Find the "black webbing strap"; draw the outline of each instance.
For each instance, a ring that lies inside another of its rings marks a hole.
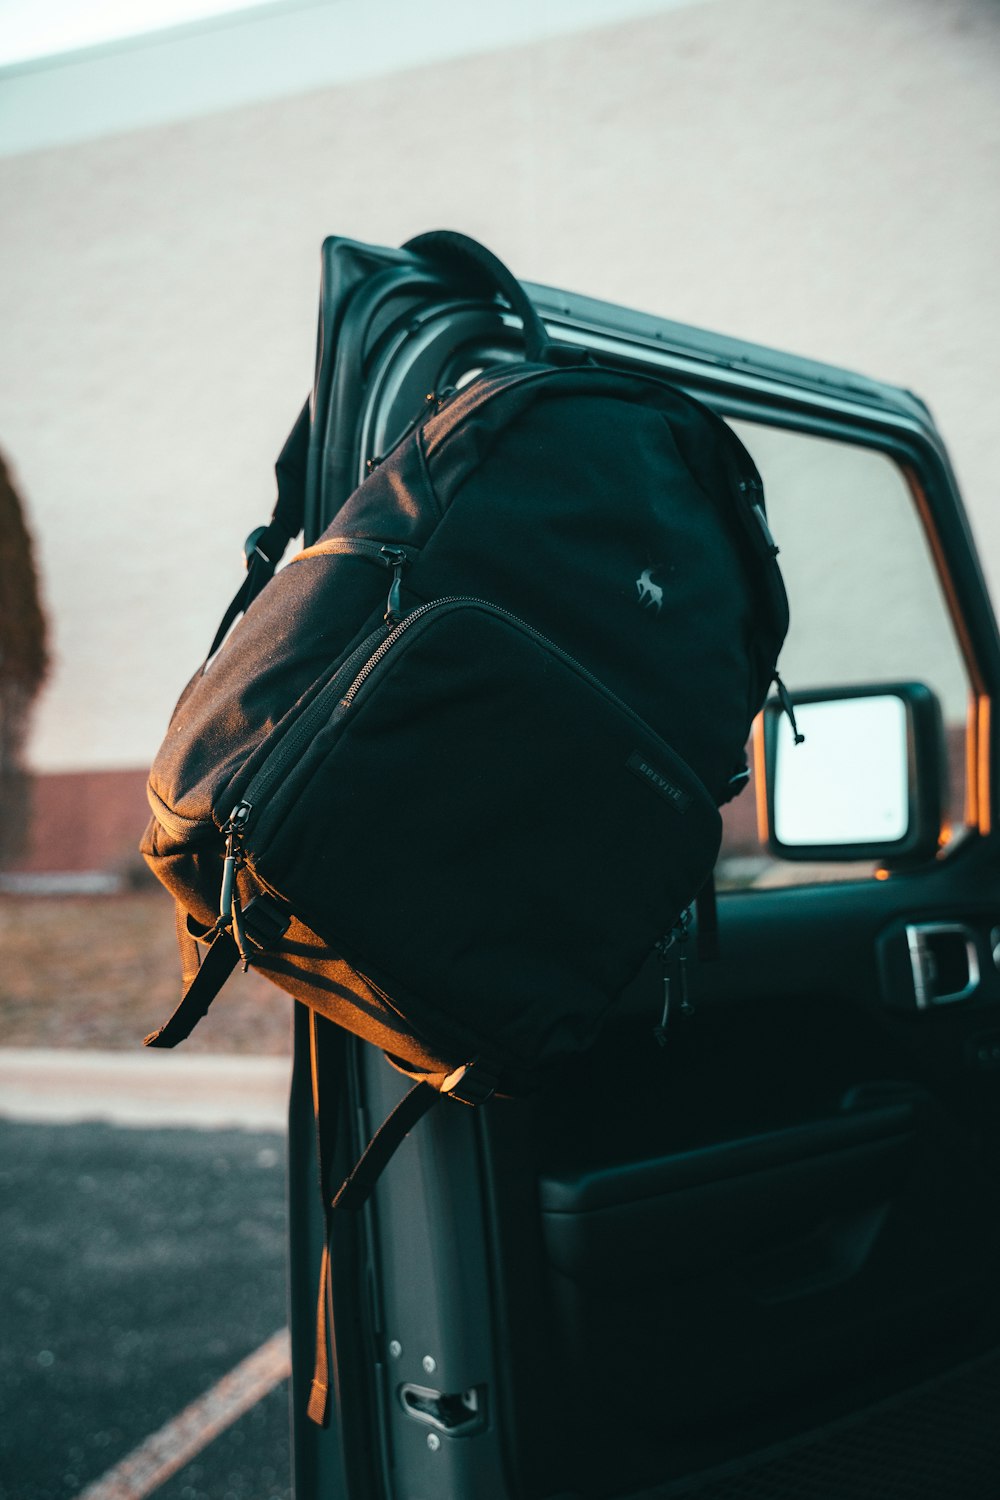
[[[330,1367],[329,1339],[332,1326],[332,1284],[330,1270],[329,1234],[323,1244],[316,1316],[316,1349],[313,1375],[307,1407],[307,1417],[317,1425],[325,1428],[329,1424],[330,1410]]]
[[[311,1010],[309,1016],[310,1057],[319,1183],[324,1220],[324,1236],[317,1301],[314,1371],[307,1408],[308,1419],[325,1428],[330,1418],[331,1375],[336,1379],[336,1362],[332,1356],[333,1312],[330,1246],[334,1211],[357,1211],[365,1204],[385,1167],[409,1131],[443,1097],[449,1096],[470,1104],[482,1103],[494,1093],[498,1075],[477,1062],[457,1069],[445,1078],[441,1090],[426,1082],[417,1082],[403,1097],[376,1132],[355,1165],[332,1198],[330,1194],[328,1122],[321,1108],[321,1074],[318,1029],[324,1022]]]
[[[326,1131],[327,1121],[320,1113],[320,1074],[318,1028],[322,1021],[311,1008],[308,1014],[312,1098],[315,1124],[317,1170],[324,1225],[324,1231],[316,1313],[314,1371],[307,1408],[308,1418],[321,1427],[328,1426],[330,1411],[330,1372],[334,1365],[331,1356],[330,1342],[332,1331],[332,1286],[330,1260],[331,1219]]]
[[[695,899],[695,905],[697,916],[697,927],[696,942],[699,962],[712,962],[718,960],[719,954],[717,896],[714,872],[708,878]]]
[[[442,1096],[430,1084],[420,1083],[411,1088],[375,1134],[353,1169],[334,1196],[330,1198],[323,1122],[320,1111],[320,1088],[316,1013],[310,1012],[310,1049],[319,1177],[324,1219],[324,1235],[317,1300],[314,1369],[307,1409],[308,1419],[325,1428],[330,1420],[330,1383],[335,1364],[332,1354],[333,1311],[330,1245],[333,1209],[359,1210],[367,1200],[379,1176],[407,1133]]]
[[[289,541],[303,529],[310,422],[310,404],[307,399],[275,463],[278,497],[268,525],[260,527],[250,534],[244,548],[247,576],[228,607],[216,632],[205,665],[218,650],[235,620],[244,612],[272,578]]]
[[[177,1007],[163,1026],[145,1037],[144,1046],[170,1049],[186,1039],[206,1013],[212,1002],[240,960],[239,948],[228,932],[220,932],[214,938],[197,970],[188,984]]]
[[[373,1136],[353,1169],[341,1185],[331,1202],[331,1209],[355,1211],[363,1206],[382,1172],[409,1131],[443,1096],[439,1091],[426,1083],[420,1082],[415,1084],[395,1107]]]
[[[200,967],[201,956],[198,944],[188,926],[188,914],[185,908],[179,901],[175,901],[175,928],[181,965],[182,983],[182,992],[186,990],[195,978]]]

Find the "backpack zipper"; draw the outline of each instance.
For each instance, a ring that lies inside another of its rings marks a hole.
[[[243,822],[241,832],[245,830],[250,813],[256,809],[262,794],[269,790],[273,782],[298,755],[320,727],[330,716],[331,706],[337,702],[344,682],[368,658],[388,627],[382,625],[368,635],[342,665],[296,722],[288,731],[249,784],[238,806],[246,809],[247,817]]]
[[[755,464],[741,441],[721,416],[712,408],[669,381],[643,371],[617,370],[599,366],[560,367],[556,366],[535,366],[527,370],[513,371],[507,366],[498,368],[496,374],[487,377],[496,382],[493,389],[481,396],[482,403],[498,398],[509,390],[554,376],[616,377],[626,381],[634,381],[674,396],[707,417],[721,428],[737,466],[741,489],[755,492],[755,500],[758,505],[763,501],[763,487]],[[446,404],[451,407],[450,420],[427,442],[424,456],[429,459],[450,436],[466,414],[455,398],[474,389],[474,381],[457,391],[452,391]],[[421,411],[404,437],[421,424],[428,424],[438,412]],[[476,379],[483,379],[487,372]]]
[[[418,549],[396,542],[384,542],[376,540],[346,536],[333,536],[317,542],[299,552],[291,561],[296,562],[322,555],[356,555],[370,558],[390,567],[395,566],[395,556],[399,555],[408,563],[417,555]]]
[[[717,412],[678,386],[656,376],[640,371],[618,371],[588,366],[566,368],[535,366],[527,370],[510,371],[510,367],[501,367],[491,379],[496,384],[480,398],[483,404],[499,398],[509,390],[553,376],[616,376],[667,392],[706,417],[720,432],[735,473],[736,487],[743,503],[735,505],[736,519],[744,534],[749,534],[750,544],[766,580],[767,603],[776,623],[787,629],[788,606],[782,578],[776,564],[778,549],[766,519],[763,486],[753,458],[735,432]],[[449,402],[450,412],[440,431],[431,435],[425,443],[424,456],[428,461],[451,436],[468,413],[461,401],[453,399]],[[422,412],[411,428],[428,423],[436,413]],[[471,391],[476,381],[453,394],[459,398],[467,389]]]
[[[481,608],[510,622],[547,649],[637,724],[645,734],[660,738],[641,716],[593,673],[553,642],[515,615],[490,601],[468,596],[448,596],[417,607],[383,636],[381,629],[372,633],[346,661],[260,768],[244,793],[239,807],[247,809],[240,828],[241,835],[246,829],[252,816],[290,763],[312,739],[320,726],[331,718],[349,712],[362,688],[388,654],[413,627],[433,612],[468,607]],[[687,773],[708,802],[712,803],[711,797],[691,768],[686,766]]]
[[[656,737],[676,759],[676,753],[632,707],[585,666],[519,617],[492,602],[469,596],[449,596],[417,607],[375,644],[385,626],[369,635],[349,657],[262,766],[230,814],[222,830],[227,840],[218,926],[231,926],[246,969],[246,945],[235,879],[236,872],[246,859],[243,839],[262,803],[293,758],[308,744],[325,721],[348,713],[368,680],[408,631],[434,612],[469,607],[480,608],[509,622],[548,650],[640,727],[644,734]],[[655,945],[665,964],[668,950],[687,941],[690,909],[683,910],[668,935]],[[676,955],[682,1014],[690,1014],[683,946]],[[714,806],[712,798],[693,770],[683,761],[688,777],[707,803]],[[670,978],[664,973],[665,1005],[660,1031],[665,1038]],[[331,700],[344,680],[350,682],[330,714]]]
[[[265,785],[269,787],[274,776],[298,755],[315,730],[329,715],[328,705],[338,692],[340,684],[366,660],[387,629],[392,630],[399,622],[401,575],[411,558],[412,550],[398,545],[358,539],[335,537],[306,550],[310,553],[356,554],[375,558],[393,571],[382,625],[368,635],[334,674],[333,678],[320,690],[310,706],[287,732],[250,784],[243,798],[221,829],[229,836],[237,810],[246,809],[246,816],[240,821],[239,830],[241,836],[258,797],[261,778],[267,773]]]
[[[319,555],[358,555],[372,558],[393,572],[384,619],[387,623],[396,624],[400,618],[401,600],[401,578],[403,570],[413,559],[417,550],[397,543],[389,543],[345,537],[333,537],[304,551],[294,560]]]
[[[426,604],[416,609],[395,627],[363,666],[340,701],[337,713],[348,713],[366,682],[410,627],[436,609],[473,606],[482,608],[511,622],[544,646],[639,725],[645,733],[657,734],[637,712],[588,669],[546,637],[515,615],[492,602],[466,596],[452,596]],[[667,1025],[671,1002],[672,978],[677,987],[680,1012],[686,1019],[695,1013],[690,998],[687,974],[687,944],[690,936],[691,908],[686,906],[678,916],[669,932],[655,944],[653,950],[660,955],[663,967],[663,1010],[659,1025],[654,1028],[654,1034],[661,1047],[667,1044]],[[712,798],[692,769],[684,762],[687,772],[706,800],[714,805]],[[669,972],[672,957],[674,973]]]
[[[368,458],[365,464],[366,474],[370,476],[391,456],[422,423],[438,413],[457,392],[454,386],[445,387],[440,393],[434,390],[427,392],[424,398],[424,408],[419,410],[385,452]]]
[[[641,716],[592,672],[555,643],[514,614],[490,601],[470,596],[447,596],[418,607],[397,624],[361,668],[340,700],[337,713],[349,711],[363,686],[385,657],[411,627],[435,610],[474,607],[481,608],[512,623],[558,658],[639,725],[645,733],[661,738]],[[691,768],[685,767],[709,803],[711,797]]]
[[[320,555],[356,555],[372,558],[393,571],[384,620],[393,625],[399,622],[401,605],[401,577],[404,569],[412,559],[416,549],[397,544],[345,537],[333,537],[315,544],[299,553],[293,561],[298,561]]]

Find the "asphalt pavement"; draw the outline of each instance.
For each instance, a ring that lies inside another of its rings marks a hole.
[[[177,1417],[196,1402],[195,1417],[213,1403],[231,1393],[242,1362],[263,1348],[264,1375],[243,1402],[246,1408],[152,1491],[160,1500],[289,1500],[288,1380],[281,1376],[286,1322],[284,1098],[287,1094],[287,1060],[186,1058],[189,1088],[179,1090],[176,1068],[172,1103],[157,1097],[158,1063],[122,1069],[108,1054],[23,1055],[1,1052],[0,1062],[0,1162],[0,1500],[74,1500],[159,1434],[168,1447],[177,1435]],[[127,1494],[112,1483],[103,1494]]]

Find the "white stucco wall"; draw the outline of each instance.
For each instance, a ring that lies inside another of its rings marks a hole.
[[[994,593],[1000,598],[1000,534],[992,445],[1000,377],[1000,9],[988,0],[717,0],[659,7],[621,21],[507,45],[278,97],[42,149],[14,149],[0,161],[0,441],[29,507],[55,629],[56,671],[38,712],[30,755],[39,770],[142,766],[158,746],[174,696],[205,650],[220,612],[239,581],[241,539],[270,512],[273,459],[311,381],[319,244],[329,232],[394,244],[425,228],[450,225],[481,236],[522,274],[860,369],[918,390],[931,404],[954,455]],[[396,0],[368,0],[366,9],[390,23]],[[217,59],[222,31],[200,31]],[[325,8],[299,6],[296,25]],[[420,8],[433,29],[436,0]]]

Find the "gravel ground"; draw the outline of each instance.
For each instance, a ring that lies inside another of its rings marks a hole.
[[[0,1046],[120,1049],[139,1048],[144,1035],[164,1021],[180,997],[180,981],[171,902],[159,889],[105,896],[53,897],[0,895]],[[279,1055],[290,1052],[292,999],[252,972],[234,974],[206,1017],[184,1045],[184,1050]]]

